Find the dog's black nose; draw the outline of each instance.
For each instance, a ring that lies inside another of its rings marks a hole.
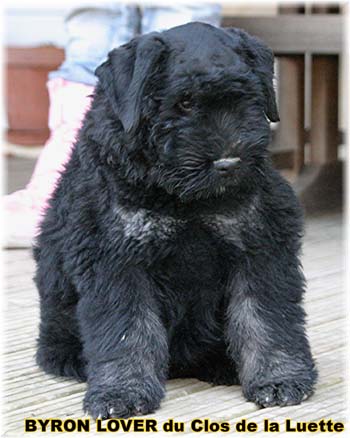
[[[236,157],[237,158],[232,158],[222,159],[215,161],[214,162],[214,168],[222,175],[228,175],[237,167],[237,163],[241,161],[240,158]]]

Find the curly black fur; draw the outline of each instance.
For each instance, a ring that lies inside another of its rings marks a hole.
[[[200,23],[192,23],[165,31],[140,37],[111,52],[108,60],[95,71],[99,79],[91,109],[88,113],[73,152],[47,210],[34,251],[37,264],[36,283],[40,292],[41,318],[37,362],[47,372],[89,381],[84,407],[93,417],[124,417],[151,412],[157,409],[163,396],[166,378],[193,377],[218,384],[241,384],[246,398],[262,406],[297,404],[311,394],[317,376],[304,328],[305,315],[301,305],[305,285],[299,259],[302,230],[302,213],[292,189],[272,167],[267,152],[270,135],[269,121],[278,121],[273,84],[273,54],[261,41],[237,29],[219,29]]]

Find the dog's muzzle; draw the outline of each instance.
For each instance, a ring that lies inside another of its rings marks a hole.
[[[228,176],[233,171],[234,171],[237,166],[237,165],[241,160],[241,159],[237,157],[235,158],[228,158],[216,160],[213,164],[215,169],[220,175],[224,176]]]

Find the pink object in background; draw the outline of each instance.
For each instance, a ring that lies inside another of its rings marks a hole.
[[[3,209],[5,226],[4,247],[26,247],[31,245],[38,230],[41,218],[62,171],[65,163],[69,160],[76,136],[82,124],[83,118],[91,103],[92,86],[70,81],[60,78],[52,78],[47,84],[50,98],[49,125],[51,134],[41,153],[32,176],[26,188],[3,197]]]

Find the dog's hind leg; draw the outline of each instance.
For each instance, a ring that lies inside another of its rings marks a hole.
[[[58,376],[72,377],[80,381],[86,381],[85,368],[85,362],[82,356],[82,346],[79,337],[79,330],[76,318],[76,309],[77,299],[75,290],[66,277],[60,272],[52,264],[44,270],[40,261],[35,279],[39,290],[40,298],[40,314],[41,318],[39,331],[38,346],[36,356],[37,364],[46,372]]]
[[[188,378],[195,378],[204,382],[212,383],[214,385],[225,385],[230,386],[239,384],[238,373],[234,363],[223,350],[219,349],[209,353],[205,356],[198,360],[196,364],[192,366],[182,367],[177,363],[170,366],[169,373],[169,379]]]
[[[234,385],[238,385],[239,383],[238,373],[235,364],[228,356],[224,351],[216,351],[207,356],[202,362],[194,371],[194,376],[200,380],[217,385],[225,385],[229,386]]]
[[[177,358],[171,362],[169,369],[168,378],[170,379],[183,378],[195,378],[216,385],[227,385],[229,386],[239,384],[238,374],[235,363],[233,361],[226,352],[227,347],[224,343],[209,349],[203,355],[203,350],[198,351],[198,354],[191,358],[191,363],[187,363],[183,359],[183,355],[177,353]]]

